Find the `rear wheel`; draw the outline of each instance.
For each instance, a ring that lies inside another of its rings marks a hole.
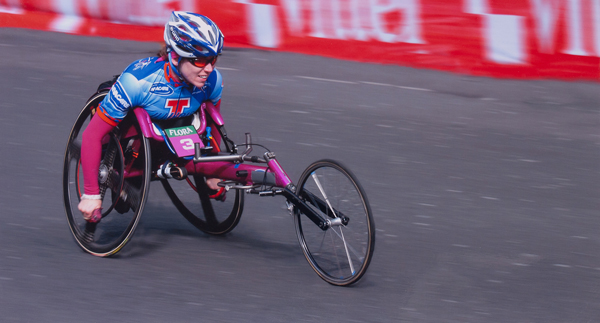
[[[314,163],[307,168],[300,178],[296,192],[306,204],[325,219],[331,220],[332,225],[324,231],[313,223],[310,219],[296,208],[294,212],[297,236],[306,258],[311,266],[319,276],[330,284],[342,286],[353,284],[363,276],[367,269],[374,251],[375,229],[371,211],[367,198],[362,188],[352,173],[339,163],[329,160],[322,160]]]
[[[103,257],[112,255],[119,251],[130,239],[138,223],[146,201],[150,178],[150,150],[148,140],[142,135],[136,120],[133,116],[125,118],[103,141],[101,165],[98,178],[103,199],[102,206],[102,219],[97,223],[92,223],[85,221],[78,208],[84,186],[81,163],[81,138],[98,105],[108,92],[104,92],[96,95],[90,99],[81,112],[72,128],[65,153],[63,173],[63,196],[68,223],[75,239],[81,248],[94,255]]]
[[[205,177],[200,175],[191,175],[187,178],[179,181],[171,179],[170,180],[162,179],[161,181],[169,197],[176,207],[185,218],[198,229],[206,233],[214,235],[221,235],[229,232],[235,228],[239,222],[242,214],[244,202],[244,195],[242,191],[235,189],[225,193],[225,200],[219,200],[209,197],[211,192],[206,183]]]

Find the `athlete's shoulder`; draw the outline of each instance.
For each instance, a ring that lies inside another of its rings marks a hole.
[[[149,90],[152,85],[152,83],[163,78],[165,61],[157,57],[151,57],[147,58],[141,59],[134,62],[128,66],[119,78],[118,82],[120,82],[123,87],[123,89],[138,101],[143,99],[144,94]]]
[[[222,87],[223,85],[223,79],[221,73],[215,68],[211,74],[209,76],[207,80],[207,85],[211,86],[212,87]]]
[[[223,79],[221,73],[216,69],[214,69],[212,73],[209,76],[206,83],[205,84],[206,91],[209,95],[211,99],[218,97],[220,98],[222,92],[223,86]]]
[[[147,57],[149,58],[144,58],[136,61],[131,64],[126,68],[124,72],[133,75],[137,79],[143,79],[149,75],[154,74],[158,71],[162,71],[165,61],[157,57]]]

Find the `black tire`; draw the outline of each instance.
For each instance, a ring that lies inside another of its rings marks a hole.
[[[209,189],[203,176],[198,175],[188,176],[188,179],[179,181],[172,179],[168,180],[162,179],[161,182],[170,199],[182,215],[192,224],[201,231],[213,235],[220,235],[228,233],[236,227],[240,220],[243,211],[244,199],[244,194],[241,190],[233,189],[226,193],[224,202],[209,198]]]
[[[102,159],[99,180],[103,198],[102,206],[103,208],[101,221],[95,224],[85,221],[78,209],[78,204],[83,193],[83,176],[81,176],[81,163],[80,158],[82,133],[87,126],[98,105],[109,92],[105,91],[97,94],[90,98],[80,113],[71,131],[65,153],[63,173],[63,191],[64,203],[68,222],[72,233],[79,246],[87,252],[96,256],[106,257],[115,254],[128,242],[134,232],[144,208],[147,197],[150,180],[150,149],[148,139],[142,135],[135,118],[132,113],[113,130],[107,143],[103,143]],[[124,174],[133,174],[132,170],[137,170],[137,176],[125,178]],[[128,133],[128,137],[123,137],[120,133]],[[136,131],[125,131],[133,127]]]
[[[324,231],[317,226],[312,221],[296,208],[294,212],[296,232],[301,246],[307,260],[316,273],[324,280],[333,285],[342,286],[350,285],[358,281],[365,273],[369,265],[374,251],[375,237],[375,228],[371,211],[367,198],[361,186],[352,173],[339,163],[331,160],[321,160],[312,164],[304,171],[299,180],[297,188],[297,193],[305,203],[326,219],[340,218],[347,217],[347,224],[335,225]]]

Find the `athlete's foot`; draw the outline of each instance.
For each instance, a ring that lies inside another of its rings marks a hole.
[[[209,193],[209,198],[216,199],[214,200],[224,201],[226,196],[226,191],[224,187],[221,187],[217,185],[218,183],[222,181],[221,179],[213,178],[205,180],[210,190]]]

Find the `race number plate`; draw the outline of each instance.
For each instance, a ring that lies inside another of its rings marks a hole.
[[[165,132],[177,154],[180,157],[185,157],[189,156],[194,155],[194,143],[199,143],[203,146],[199,137],[194,127],[190,125],[190,126],[174,128],[166,129]]]

